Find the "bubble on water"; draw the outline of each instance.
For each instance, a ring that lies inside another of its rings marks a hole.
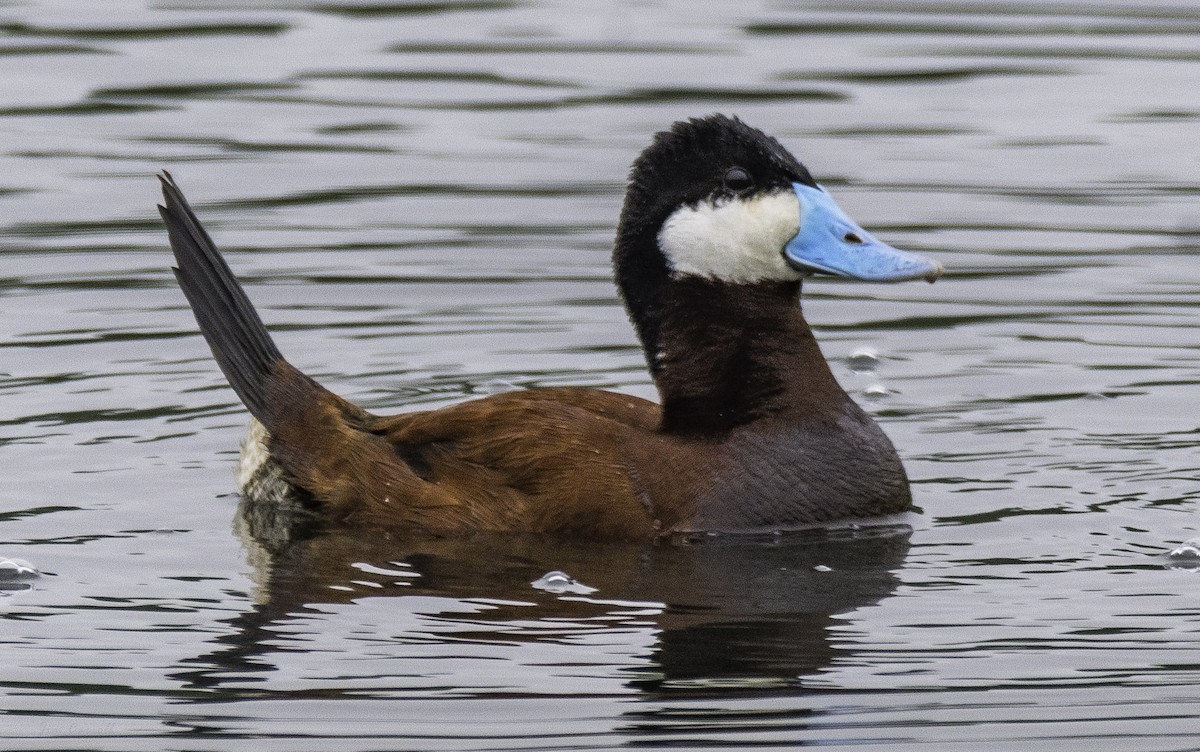
[[[557,594],[575,594],[584,595],[597,592],[597,588],[592,588],[577,581],[564,572],[556,570],[547,573],[530,584],[535,588]]]
[[[39,576],[39,573],[31,563],[22,559],[0,557],[0,581],[23,580],[33,579]]]
[[[813,570],[817,572],[824,573],[833,571],[831,567],[821,564],[813,566]]]
[[[475,393],[487,395],[498,394],[516,391],[521,391],[522,387],[504,379],[497,378],[488,380],[476,385],[473,390]]]
[[[1171,568],[1177,569],[1200,570],[1200,538],[1192,538],[1182,543],[1167,554],[1167,565]]]
[[[0,557],[0,593],[4,591],[27,590],[32,588],[30,581],[35,579],[41,575],[34,566],[29,562],[21,559]]]
[[[863,392],[866,397],[871,400],[879,400],[893,393],[890,389],[881,383],[875,383],[866,387]]]
[[[846,360],[851,371],[855,373],[870,373],[876,371],[880,361],[880,357],[877,351],[869,347],[864,347],[856,350],[849,355]]]

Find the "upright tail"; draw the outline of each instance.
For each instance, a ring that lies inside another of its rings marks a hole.
[[[177,265],[173,271],[190,304],[201,330],[218,364],[236,393],[252,414],[270,430],[273,412],[269,398],[270,384],[280,366],[286,363],[243,289],[218,251],[169,173],[164,171],[160,176],[165,204],[158,207],[165,222]]]
[[[173,271],[192,308],[202,333],[232,388],[256,419],[273,435],[281,430],[298,429],[296,424],[308,422],[301,432],[308,433],[330,428],[336,430],[344,421],[361,422],[370,415],[342,399],[296,369],[282,356],[245,292],[170,175],[165,171],[160,175],[165,203],[158,208],[165,222],[177,265]],[[318,405],[324,408],[329,419],[323,423],[317,420]]]
[[[295,498],[337,520],[359,513],[375,488],[368,481],[380,481],[385,497],[418,487],[421,479],[396,459],[394,448],[370,429],[375,417],[331,392],[285,361],[249,300],[168,172],[160,176],[165,202],[160,208],[178,266],[173,269],[217,362],[235,391],[266,432],[255,426],[243,452],[241,486],[249,502],[266,502],[266,517],[271,517],[270,507]]]

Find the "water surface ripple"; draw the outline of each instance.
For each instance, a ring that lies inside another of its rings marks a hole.
[[[0,559],[26,561],[41,573],[0,578],[0,718],[6,750],[598,750],[628,747],[774,749],[823,744],[882,748],[1194,750],[1200,722],[1197,571],[1171,550],[1199,535],[1200,266],[1200,152],[1197,147],[1200,13],[1190,0],[736,3],[399,2],[142,3],[0,2],[0,463]],[[669,547],[484,537],[456,540],[323,536],[270,552],[241,529],[230,470],[247,416],[213,364],[171,275],[153,173],[169,168],[194,201],[292,362],[349,398],[377,411],[440,404],[506,389],[571,384],[653,395],[641,355],[610,282],[608,255],[629,162],[653,132],[677,118],[734,112],[789,144],[853,215],[890,242],[937,256],[951,272],[935,286],[808,283],[805,308],[841,381],[885,425],[908,465],[920,511],[892,526]],[[587,587],[557,592],[531,585],[556,570]]]

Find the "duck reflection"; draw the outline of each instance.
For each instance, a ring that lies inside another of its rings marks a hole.
[[[247,548],[257,588],[254,608],[231,621],[236,631],[221,638],[222,649],[193,661],[196,665],[180,675],[193,688],[219,689],[228,678],[243,682],[274,668],[271,654],[290,651],[279,640],[289,623],[318,610],[367,598],[415,596],[403,608],[453,628],[452,634],[403,635],[418,640],[545,641],[550,630],[529,627],[589,624],[603,628],[634,626],[651,637],[628,648],[641,653],[628,685],[649,692],[742,686],[785,686],[830,664],[842,650],[829,640],[833,617],[876,603],[891,594],[909,546],[910,527],[904,524],[803,531],[759,537],[709,536],[666,544],[602,542],[504,534],[445,538],[338,530],[301,530],[241,510],[237,525]],[[595,593],[549,593],[531,585],[551,570],[562,570]],[[483,605],[461,613],[462,604]]]

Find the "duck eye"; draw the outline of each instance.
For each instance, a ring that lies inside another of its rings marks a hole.
[[[754,186],[754,181],[747,171],[739,167],[732,167],[726,171],[723,179],[725,187],[731,191],[736,193],[740,193],[746,191]]]

